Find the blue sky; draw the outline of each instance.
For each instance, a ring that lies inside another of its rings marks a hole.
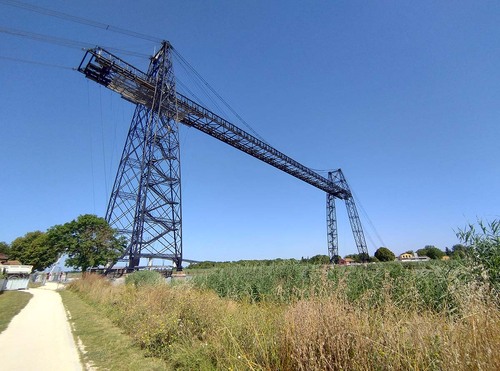
[[[431,244],[443,249],[458,242],[454,231],[479,218],[490,220],[500,217],[500,168],[498,155],[500,104],[500,3],[481,1],[377,1],[181,1],[35,1],[25,2],[168,40],[266,141],[294,159],[314,169],[341,169],[376,230],[360,210],[371,255],[382,243],[397,253]],[[10,35],[14,29],[73,40],[83,44],[107,46],[150,55],[159,46],[155,43],[10,6],[0,0],[0,191],[0,241],[9,242],[29,231],[44,230],[88,212],[103,216],[134,106],[72,70],[52,66],[77,67],[84,54],[82,50]],[[191,128],[181,127],[184,257],[200,260],[228,260],[310,256],[327,253],[324,193]],[[356,251],[343,203],[338,203],[339,251],[342,256]],[[122,55],[124,59],[145,71],[148,59]],[[46,65],[25,63],[20,60],[36,61]]]

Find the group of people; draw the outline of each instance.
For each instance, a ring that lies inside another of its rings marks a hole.
[[[35,273],[32,277],[33,282],[46,282],[50,281],[55,282],[66,282],[67,278],[67,273],[65,272],[57,272],[53,273],[47,272],[49,273]]]
[[[65,282],[67,278],[67,273],[65,272],[60,272],[52,273],[52,274],[49,272],[46,277],[46,281],[50,281]]]

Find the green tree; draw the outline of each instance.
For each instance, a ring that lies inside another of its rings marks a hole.
[[[325,265],[330,263],[330,261],[329,256],[325,255],[316,255],[308,259],[308,263],[316,264],[321,265]]]
[[[378,260],[382,262],[391,261],[395,260],[395,255],[392,251],[385,247],[381,247],[377,249],[374,255]]]
[[[28,232],[25,236],[16,239],[12,242],[9,254],[9,259],[19,260],[22,264],[33,265],[33,271],[41,271],[55,263],[62,252],[58,247],[50,243],[47,234],[40,231]]]
[[[8,255],[9,255],[10,249],[10,245],[5,242],[0,242],[0,253],[2,253]]]
[[[444,256],[444,252],[442,251],[438,248],[432,245],[427,245],[422,249],[420,249],[416,251],[419,256],[427,256],[432,259],[435,260],[440,259]]]
[[[470,249],[462,244],[457,244],[452,247],[451,257],[454,259],[465,259],[468,255],[470,251]]]
[[[95,215],[86,214],[80,215],[77,219],[63,225],[58,225],[51,228],[47,233],[51,243],[66,251],[68,257],[65,263],[67,267],[80,268],[84,273],[88,268],[95,267],[116,261],[121,255],[125,248],[125,239],[117,237],[116,231],[110,227],[106,220]]]
[[[332,259],[332,263],[335,264],[339,264],[341,257],[340,255],[333,255]]]
[[[361,262],[370,262],[371,260],[370,256],[368,254],[364,253],[362,253],[358,254],[358,255]]]

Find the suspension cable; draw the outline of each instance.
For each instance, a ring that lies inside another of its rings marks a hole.
[[[193,73],[191,69],[189,69],[185,62],[181,59],[175,54],[173,55],[178,64],[183,70],[185,72],[191,83],[195,84],[196,86],[201,92],[212,104],[219,112],[223,116],[227,116],[227,113],[225,111],[218,103],[210,93],[200,81],[200,79]],[[199,102],[206,106],[207,105],[194,94],[192,95],[197,98]],[[181,85],[192,93],[192,91],[188,89],[186,85],[181,82]],[[177,81],[181,81],[177,78],[176,79]]]
[[[244,125],[259,139],[264,143],[269,144],[266,140],[253,129],[224,99],[194,68],[175,48],[172,48],[174,54],[179,60],[183,64],[202,82],[205,87],[209,89],[209,91],[217,97],[227,109],[229,109],[232,114]]]
[[[351,188],[351,192],[355,200],[357,205],[360,207],[361,211],[366,219],[373,230],[378,240],[381,244],[381,246],[387,247],[385,246],[387,246],[378,232],[374,225],[363,206],[361,202],[357,196]]]

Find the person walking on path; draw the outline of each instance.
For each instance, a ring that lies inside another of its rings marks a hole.
[[[25,370],[54,371],[60,370],[64,371],[83,370],[72,333],[60,295],[55,291],[57,284],[48,283],[43,287],[29,290],[33,297],[22,311],[14,317],[6,330],[0,334],[0,345],[1,353],[0,368],[4,371],[21,371]]]

